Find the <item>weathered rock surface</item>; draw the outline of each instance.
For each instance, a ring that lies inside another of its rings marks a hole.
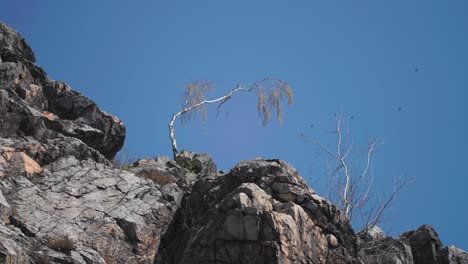
[[[33,52],[17,32],[0,22],[0,224],[0,263],[150,263],[154,258],[161,234],[165,231],[180,203],[182,192],[174,183],[162,188],[151,181],[124,170],[113,168],[109,160],[122,147],[125,136],[125,128],[117,118],[100,110],[94,102],[72,89],[64,83],[51,80],[42,69],[36,65]]]
[[[125,128],[122,122],[115,117],[100,110],[96,104],[88,98],[73,90],[65,83],[53,80],[39,67],[35,63],[35,58],[31,49],[17,32],[0,21],[0,138],[7,138],[20,140],[25,137],[31,137],[39,143],[44,144],[38,155],[47,155],[48,148],[53,148],[56,144],[50,144],[49,141],[63,141],[65,145],[78,144],[76,140],[83,141],[82,149],[89,148],[88,152],[95,150],[110,160],[119,151],[123,144],[125,136]],[[35,160],[43,165],[51,162],[50,158],[58,158],[49,156],[44,160]],[[99,156],[92,154],[84,158],[95,158],[101,161]]]
[[[389,237],[386,237],[382,230],[375,225],[372,229],[364,231],[358,234],[359,240],[359,256],[362,263],[375,264],[411,264],[415,263],[413,257],[411,249],[406,240],[397,239]]]
[[[0,38],[0,56],[2,57],[2,61],[6,62],[9,61],[27,60],[28,61],[35,62],[35,57],[31,49],[24,40],[16,31],[9,27],[5,24],[0,22],[0,31],[2,35]]]
[[[165,183],[170,182],[175,182],[182,189],[187,192],[190,192],[191,188],[196,181],[201,177],[209,175],[215,176],[218,174],[216,166],[209,155],[205,153],[195,153],[187,150],[183,150],[178,157],[178,161],[176,162],[166,157],[160,156],[162,157],[140,159],[129,167],[130,170],[137,175],[147,178],[149,178],[156,182],[161,182]]]
[[[361,262],[375,264],[379,263],[392,264],[428,264],[432,263],[437,264],[468,264],[468,253],[453,246],[442,248],[442,244],[437,234],[433,228],[427,225],[423,225],[414,231],[409,231],[404,233],[397,238],[386,237],[382,231],[376,228],[362,232],[358,234],[359,246],[359,257]]]
[[[79,161],[73,155],[58,160],[44,167],[41,172],[26,173],[23,169],[24,162],[19,161],[16,176],[6,170],[6,176],[0,178],[1,189],[4,199],[0,199],[0,205],[4,216],[3,227],[14,226],[21,230],[20,234],[40,241],[44,248],[52,247],[50,240],[71,240],[74,247],[67,255],[56,251],[52,257],[68,263],[126,263],[149,263],[153,260],[161,236],[165,231],[182,197],[182,192],[174,183],[159,189],[152,181],[137,176],[125,170],[115,169],[91,160]],[[13,156],[23,157],[16,152],[9,152]],[[91,262],[80,260],[86,258],[91,259]],[[169,195],[173,198],[169,201],[165,198]],[[28,247],[18,246],[23,249]]]
[[[399,237],[407,238],[412,250],[415,263],[421,263],[432,264],[437,262],[437,253],[442,249],[442,244],[435,230],[431,227],[427,225],[423,225],[415,231],[409,231],[404,233]]]
[[[160,246],[160,255],[157,263],[357,263],[356,237],[346,218],[336,207],[315,194],[313,190],[306,186],[305,182],[291,166],[282,161],[257,159],[240,163],[227,175],[202,177],[194,184],[191,195],[186,197],[169,230],[165,235]]]
[[[437,259],[438,259],[438,264],[464,264],[468,263],[468,253],[454,246],[444,247],[441,251],[439,251]]]

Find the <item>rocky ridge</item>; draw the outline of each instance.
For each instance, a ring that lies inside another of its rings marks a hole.
[[[123,123],[115,117],[102,111],[93,101],[70,88],[66,83],[52,80],[35,62],[34,54],[21,35],[0,21],[0,263],[388,263],[445,264],[468,263],[468,254],[454,246],[444,247],[435,231],[429,226],[422,226],[416,230],[407,232],[396,238],[387,237],[378,227],[356,234],[345,217],[338,208],[315,193],[293,167],[283,161],[261,159],[242,161],[228,173],[218,172],[209,155],[184,151],[176,161],[163,157],[142,159],[125,167],[116,167],[110,161],[123,145],[125,130]]]

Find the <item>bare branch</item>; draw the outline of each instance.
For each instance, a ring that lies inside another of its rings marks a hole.
[[[332,153],[328,148],[324,146],[321,142],[313,140],[309,138],[308,138],[302,134],[300,136],[303,140],[317,145],[323,150],[326,152],[332,157],[338,160],[340,159]]]
[[[370,139],[367,154],[367,158],[365,168],[362,173],[360,177],[361,180],[365,177],[368,171],[371,160],[371,157],[375,150],[375,147],[378,141],[378,138],[373,138],[375,139]]]
[[[290,105],[293,103],[293,98],[291,89],[288,83],[280,79],[268,77],[248,87],[246,87],[239,85],[234,89],[227,92],[224,96],[211,100],[205,100],[205,91],[212,88],[212,84],[207,82],[197,81],[193,82],[187,86],[184,95],[185,98],[182,110],[172,115],[169,125],[169,135],[171,142],[174,158],[175,160],[178,154],[177,142],[174,133],[174,124],[176,119],[180,117],[184,124],[190,120],[192,112],[196,112],[202,107],[204,107],[209,104],[214,104],[218,103],[217,109],[218,113],[223,105],[234,96],[233,95],[239,92],[257,92],[258,100],[258,112],[261,117],[263,117],[263,125],[269,124],[270,116],[270,110],[276,110],[278,122],[281,123],[281,118],[282,110],[280,104],[281,99],[286,96]],[[265,82],[272,82],[276,83],[276,87],[264,87]],[[206,118],[206,107],[203,111],[203,117]],[[264,99],[266,91],[269,95],[267,100]]]
[[[310,138],[302,134],[300,135],[303,140],[309,143],[316,145],[322,151],[326,152],[334,164],[332,167],[327,166],[327,174],[329,178],[328,194],[328,198],[340,208],[348,219],[353,222],[355,216],[366,216],[364,228],[371,228],[381,221],[384,212],[392,202],[396,195],[410,181],[394,180],[393,185],[393,191],[386,201],[380,201],[378,206],[373,206],[372,202],[374,186],[374,175],[372,167],[372,158],[378,146],[382,141],[378,138],[370,138],[365,154],[365,158],[362,162],[354,160],[352,156],[353,152],[352,150],[353,146],[350,139],[351,132],[349,126],[345,127],[348,123],[342,111],[335,113],[336,128],[333,132],[337,137],[335,153],[331,148],[329,148],[319,141]],[[362,169],[359,169],[359,164],[363,164]],[[369,210],[364,213],[364,210]]]
[[[380,222],[384,212],[391,203],[396,196],[399,191],[414,180],[415,179],[402,179],[402,177],[398,177],[396,181],[394,176],[393,178],[393,191],[389,197],[385,202],[382,202],[382,199],[380,199],[380,206],[378,212],[377,212],[372,220],[367,222],[366,226],[364,227],[369,229],[373,227]]]

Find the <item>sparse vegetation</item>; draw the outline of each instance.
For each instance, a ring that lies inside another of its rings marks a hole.
[[[49,238],[48,241],[48,245],[51,249],[65,253],[67,253],[75,249],[75,245],[73,241],[70,239],[65,237],[63,238]]]
[[[137,155],[135,154],[130,154],[130,152],[129,151],[124,149],[117,153],[117,154],[112,161],[112,163],[114,166],[115,167],[124,170],[129,170],[132,163],[133,164],[137,159]]]
[[[271,118],[271,112],[276,113],[277,121],[282,124],[282,117],[283,111],[281,107],[281,101],[286,98],[289,105],[293,104],[293,96],[291,88],[289,84],[281,79],[271,78],[266,78],[250,86],[246,86],[238,85],[223,96],[212,100],[206,100],[205,93],[210,90],[214,89],[214,85],[212,82],[198,81],[193,82],[187,85],[184,95],[184,101],[182,110],[172,115],[169,125],[169,134],[172,145],[173,156],[175,161],[179,153],[174,132],[174,124],[176,119],[180,117],[183,124],[185,124],[192,119],[193,115],[201,112],[204,121],[207,117],[207,104],[218,104],[217,109],[219,113],[221,107],[236,93],[241,92],[256,93],[257,97],[257,113],[262,119],[262,123],[264,126],[268,124]]]
[[[197,171],[197,167],[195,164],[193,159],[182,157],[184,156],[176,156],[175,159],[176,163],[183,168],[184,168],[192,172],[199,173],[199,171]]]
[[[177,181],[171,176],[156,170],[151,170],[153,171],[143,171],[137,174],[137,175],[153,181],[155,183],[159,185],[159,186],[163,186],[167,184],[174,183]]]
[[[381,141],[377,138],[369,138],[367,149],[361,156],[363,160],[359,159],[354,151],[353,144],[349,127],[349,121],[353,117],[347,118],[341,111],[335,114],[336,126],[335,130],[330,131],[338,136],[336,146],[330,148],[326,146],[321,142],[310,138],[301,133],[301,138],[305,141],[314,144],[322,151],[326,153],[330,159],[327,163],[326,171],[328,179],[328,184],[326,188],[327,194],[327,199],[339,207],[348,219],[359,230],[369,229],[382,222],[384,213],[396,196],[398,192],[413,180],[400,177],[393,177],[392,193],[386,198],[381,197],[377,202],[374,198],[374,175],[372,165],[372,160],[376,150]]]

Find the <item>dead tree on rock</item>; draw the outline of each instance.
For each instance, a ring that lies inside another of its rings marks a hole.
[[[380,197],[378,202],[374,200],[374,176],[372,168],[372,159],[378,146],[382,142],[377,138],[370,138],[367,147],[363,160],[356,159],[350,136],[349,122],[346,126],[343,122],[348,121],[354,117],[345,118],[342,112],[335,113],[336,123],[336,129],[332,131],[337,137],[337,142],[335,148],[330,148],[326,146],[321,142],[310,138],[302,134],[300,135],[303,140],[315,145],[329,156],[330,160],[326,169],[328,179],[327,194],[329,200],[340,208],[351,223],[355,223],[355,216],[360,216],[361,223],[358,229],[363,230],[372,228],[383,220],[384,212],[389,206],[399,191],[411,181],[413,181],[400,177],[393,178],[392,193],[385,199]]]
[[[262,119],[262,124],[265,126],[270,122],[271,112],[276,113],[277,121],[281,124],[283,112],[281,106],[281,101],[285,98],[290,106],[293,102],[293,97],[290,85],[286,82],[280,79],[268,77],[250,86],[237,85],[236,88],[229,91],[223,96],[208,101],[205,97],[205,92],[215,87],[211,82],[197,81],[193,82],[187,85],[184,95],[184,102],[182,110],[172,115],[169,125],[169,134],[172,146],[173,154],[175,161],[179,153],[174,132],[174,124],[177,118],[181,118],[182,123],[186,123],[192,118],[192,114],[202,113],[202,118],[205,120],[207,116],[207,105],[212,104],[217,104],[217,111],[220,111],[221,107],[237,93],[244,92],[257,94],[257,110],[258,114]]]

